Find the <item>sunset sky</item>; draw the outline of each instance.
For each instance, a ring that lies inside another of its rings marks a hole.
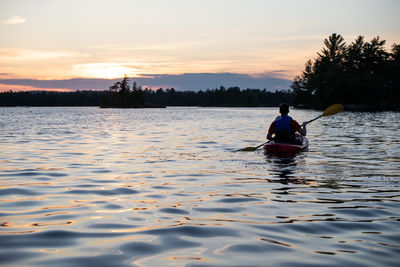
[[[314,57],[323,46],[323,39],[334,33],[342,34],[348,44],[361,34],[368,40],[377,35],[386,40],[388,51],[393,43],[400,43],[400,0],[344,0],[328,1],[322,0],[294,1],[244,0],[81,0],[0,0],[0,90],[49,89],[106,89],[107,79],[122,77],[126,75],[137,78],[145,86],[153,87],[172,86],[182,89],[207,89],[201,86],[228,86],[237,85],[250,87],[264,84],[273,88],[286,87],[292,79],[302,71],[306,60]],[[184,80],[189,76],[196,79]],[[80,80],[86,84],[80,86]]]

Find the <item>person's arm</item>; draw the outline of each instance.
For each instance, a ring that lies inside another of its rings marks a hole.
[[[306,136],[307,132],[306,125],[306,123],[303,123],[301,127],[300,127],[298,131],[301,135]]]
[[[304,123],[300,126],[297,121],[293,120],[292,119],[291,124],[292,129],[293,129],[301,134],[301,135],[306,136],[307,131],[306,128],[306,124]]]
[[[268,131],[267,138],[269,140],[273,140],[272,134],[273,135],[275,128],[274,130],[275,126],[274,128],[274,122],[272,122],[270,126]]]

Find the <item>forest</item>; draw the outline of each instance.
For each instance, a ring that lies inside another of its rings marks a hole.
[[[104,93],[103,91],[79,91],[67,92],[45,91],[22,91],[18,92],[9,91],[5,92],[0,92],[0,106],[6,107],[19,106],[99,106],[101,102],[102,97]]]
[[[203,106],[226,107],[237,107],[241,106],[250,107],[260,107],[277,106],[282,102],[292,103],[293,92],[286,90],[272,92],[265,89],[248,89],[242,90],[238,87],[232,87],[228,88],[222,87],[215,89],[208,89],[204,91],[178,91],[173,88],[156,90],[144,89],[134,83],[130,88],[124,80],[115,84],[107,91],[80,91],[70,92],[36,91],[14,92],[11,91],[0,93],[0,106],[99,106],[105,108],[134,108],[153,107],[176,106]]]
[[[300,107],[321,109],[333,103],[339,103],[344,104],[347,109],[371,111],[388,110],[400,110],[400,45],[393,44],[390,53],[385,48],[386,41],[376,37],[369,42],[365,41],[363,36],[360,36],[351,43],[347,45],[340,34],[333,34],[324,40],[324,47],[317,55],[315,59],[307,61],[304,70],[300,76],[297,76],[291,86],[293,90],[293,104]]]
[[[146,101],[155,105],[178,106],[202,106],[225,107],[266,107],[277,106],[283,102],[287,102],[291,103],[293,95],[291,91],[287,90],[284,90],[272,92],[265,89],[262,90],[258,89],[248,89],[242,90],[238,87],[231,87],[226,89],[226,88],[222,86],[217,89],[196,92],[192,91],[185,91],[183,92],[172,89],[162,90],[164,89],[152,90],[145,90],[144,92]]]

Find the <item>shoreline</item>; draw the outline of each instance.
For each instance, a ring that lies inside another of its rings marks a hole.
[[[71,107],[69,108],[78,107],[97,107],[101,109],[141,109],[162,108],[175,107],[212,108],[278,108],[278,106],[248,106],[244,105],[230,106],[208,106],[186,105],[169,105],[165,106],[159,105],[151,105],[128,107],[118,107],[120,106],[112,107],[108,106],[88,105],[0,105],[0,108],[6,108],[19,107],[23,108],[40,107],[55,107],[53,108],[62,107]],[[344,104],[344,111],[355,112],[400,112],[400,108],[373,107],[374,108],[364,106]],[[316,110],[320,111],[324,109],[322,109],[315,107],[305,107],[293,106],[294,109],[305,110]]]

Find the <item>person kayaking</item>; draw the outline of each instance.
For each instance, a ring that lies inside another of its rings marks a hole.
[[[285,143],[296,144],[295,132],[298,132],[305,137],[307,132],[306,129],[306,123],[302,123],[301,127],[297,121],[288,116],[289,110],[289,105],[283,102],[279,107],[279,111],[281,116],[276,117],[275,121],[272,122],[268,130],[267,139],[275,141],[277,143]]]

